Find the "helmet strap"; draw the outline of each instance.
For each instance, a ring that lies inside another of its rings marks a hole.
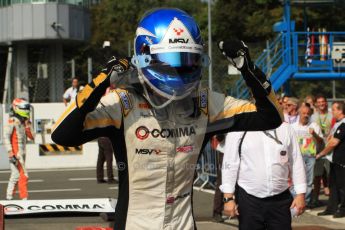
[[[167,101],[160,105],[157,105],[152,101],[148,92],[146,84],[143,79],[141,74],[139,74],[139,79],[141,84],[142,84],[144,91],[144,96],[146,99],[150,104],[150,105],[156,109],[161,109],[166,107],[167,106],[176,99],[176,92],[172,95],[170,99],[167,100]]]

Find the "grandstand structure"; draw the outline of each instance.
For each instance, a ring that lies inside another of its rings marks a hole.
[[[295,23],[290,17],[291,7],[295,5],[311,4],[322,7],[323,4],[332,4],[338,0],[281,0],[284,10],[283,20],[273,25],[273,30],[278,33],[276,37],[254,63],[263,70],[270,79],[275,90],[277,91],[284,85],[284,91],[289,92],[289,86],[288,82],[290,79],[307,80],[334,80],[345,79],[345,31],[329,32],[324,30],[320,31],[295,31]],[[248,98],[250,94],[243,80],[241,78],[230,91],[232,95],[241,98]]]
[[[0,0],[0,90],[1,88],[0,96],[4,104],[9,102],[12,98],[19,97],[23,97],[28,99],[32,102],[54,102],[61,101],[62,95],[64,91],[64,78],[63,74],[66,61],[64,58],[64,50],[72,48],[89,40],[90,36],[90,13],[88,7],[99,1],[83,0]]]

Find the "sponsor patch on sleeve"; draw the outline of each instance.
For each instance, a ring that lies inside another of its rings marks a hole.
[[[121,103],[122,111],[124,116],[126,117],[129,113],[133,107],[133,105],[128,93],[128,91],[123,89],[116,89],[116,93],[119,95]]]
[[[208,90],[206,89],[204,89],[200,91],[199,96],[199,107],[202,112],[206,115],[208,115]]]

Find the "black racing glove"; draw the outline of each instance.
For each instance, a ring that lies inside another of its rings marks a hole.
[[[253,69],[254,67],[249,54],[249,50],[248,48],[243,41],[237,40],[228,40],[224,41],[219,41],[218,46],[223,55],[229,60],[231,64],[241,71],[247,68]]]
[[[112,56],[108,62],[107,61],[106,67],[100,71],[108,75],[109,75],[114,71],[118,74],[120,74],[126,72],[130,67],[130,59],[128,58],[120,58],[118,59],[114,56]]]
[[[107,63],[105,67],[101,71],[101,73],[88,84],[84,88],[83,90],[79,92],[76,99],[77,107],[85,114],[93,110],[97,105],[100,99],[104,94],[107,88],[111,83],[115,83],[120,79],[120,75],[126,72],[130,67],[130,62],[128,58],[122,58],[118,59],[113,56]]]
[[[249,53],[249,49],[248,48],[243,41],[229,39],[231,40],[221,40],[218,44],[218,46],[223,55],[229,60],[231,64],[241,71],[243,77],[247,84],[252,90],[252,92],[258,96],[264,96],[268,95],[271,91],[271,83],[267,80],[265,75],[260,69],[256,67],[251,60]]]
[[[16,167],[18,163],[18,158],[17,160],[16,156],[12,155],[14,156],[12,156],[9,158],[9,162],[15,165]]]

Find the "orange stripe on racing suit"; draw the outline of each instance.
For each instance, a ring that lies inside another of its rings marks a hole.
[[[19,148],[18,142],[18,138],[16,130],[16,128],[14,128],[11,136],[11,142],[12,150],[11,155],[17,156],[17,155]]]

